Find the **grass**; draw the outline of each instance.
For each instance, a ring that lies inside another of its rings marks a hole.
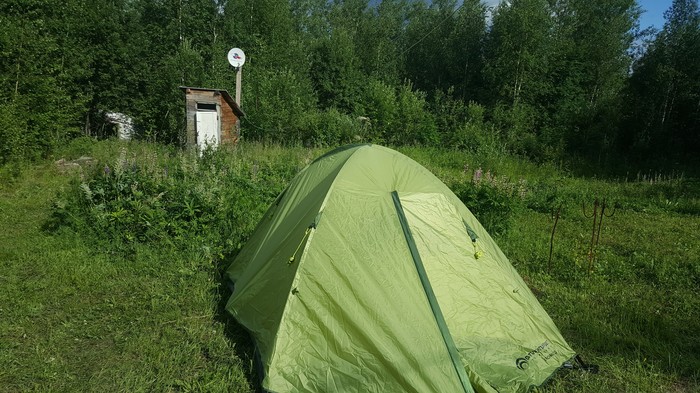
[[[222,311],[227,294],[219,276],[222,268],[241,246],[272,199],[300,169],[324,150],[244,144],[233,150],[199,160],[170,149],[146,144],[77,140],[59,155],[71,160],[86,154],[98,159],[97,172],[124,156],[148,169],[188,164],[181,181],[194,187],[208,186],[200,193],[201,209],[209,209],[208,198],[233,218],[224,226],[201,215],[192,216],[199,226],[186,226],[187,241],[147,237],[133,241],[113,239],[114,233],[91,233],[83,220],[49,225],[55,218],[57,201],[71,202],[72,193],[91,178],[91,171],[61,173],[51,160],[0,174],[0,207],[0,392],[38,391],[158,391],[255,392],[256,380],[251,342],[243,331]],[[494,176],[482,186],[489,189],[474,209],[483,215],[499,204],[508,214],[485,217],[502,221],[495,236],[501,246],[575,350],[602,369],[598,375],[572,371],[559,373],[539,392],[700,392],[700,250],[696,236],[700,232],[699,181],[679,175],[614,181],[578,177],[560,166],[537,165],[501,154],[466,153],[413,147],[400,149],[430,169],[455,190],[468,190],[478,167]],[[596,196],[617,206],[615,215],[603,221],[593,273],[587,273],[587,255],[593,223],[581,212],[582,201],[589,207]],[[550,268],[547,262],[552,224],[551,207],[562,204]],[[137,192],[128,195],[133,205],[159,212],[182,197],[147,205]],[[229,231],[227,236],[206,236],[206,232]],[[168,188],[180,196],[189,195],[183,188]]]
[[[40,229],[50,213],[50,206],[57,190],[67,185],[67,179],[57,174],[49,163],[26,171],[13,190],[3,190],[0,199],[1,244],[0,271],[0,316],[0,391],[178,391],[191,389],[207,391],[249,391],[250,360],[238,352],[238,346],[224,333],[228,326],[220,317],[216,298],[218,284],[212,274],[209,261],[165,254],[147,248],[139,249],[137,257],[128,262],[99,252],[68,230],[52,235]]]

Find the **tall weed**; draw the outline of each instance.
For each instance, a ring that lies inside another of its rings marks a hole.
[[[523,180],[513,184],[506,177],[493,175],[490,170],[484,171],[479,167],[470,173],[465,167],[465,176],[449,185],[452,190],[475,215],[488,232],[494,235],[503,235],[509,231],[513,222],[513,214],[523,207],[523,198],[527,191],[527,183]]]
[[[161,156],[155,150],[138,155],[124,149],[114,161],[102,165],[94,172],[75,179],[70,187],[54,202],[52,218],[47,228],[57,229],[63,226],[72,228],[102,247],[117,252],[131,253],[137,244],[151,243],[180,250],[202,250],[214,256],[234,252],[241,246],[269,204],[297,171],[300,165],[299,160],[278,163],[274,166],[263,160],[247,160],[235,150],[206,151],[201,158],[197,154],[184,152],[170,156]]]

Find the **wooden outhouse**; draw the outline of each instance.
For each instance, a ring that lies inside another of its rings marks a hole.
[[[240,120],[245,114],[226,90],[189,87],[181,87],[185,94],[186,104],[186,142],[188,146],[198,146],[202,148],[208,146],[217,146],[221,144],[236,144],[240,137]]]

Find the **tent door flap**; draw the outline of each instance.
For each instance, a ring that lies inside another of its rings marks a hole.
[[[474,393],[464,367],[460,359],[459,354],[453,339],[450,333],[429,280],[412,235],[397,192],[393,191],[392,196],[399,220],[417,271],[437,324],[442,336],[455,369],[465,393]]]

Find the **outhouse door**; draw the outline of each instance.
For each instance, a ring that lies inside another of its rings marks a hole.
[[[215,104],[197,104],[196,120],[197,144],[201,150],[205,149],[208,146],[214,147],[218,146],[220,141],[219,130],[219,118],[217,109]]]

